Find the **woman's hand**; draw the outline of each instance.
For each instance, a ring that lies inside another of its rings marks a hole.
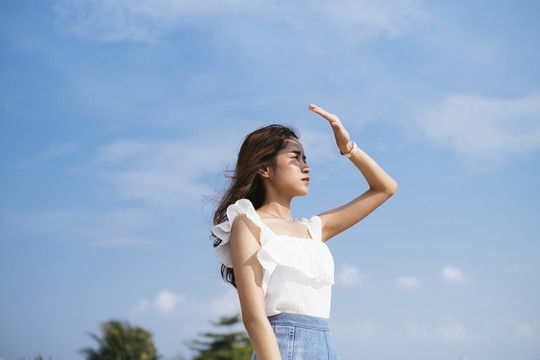
[[[397,183],[372,159],[360,149],[359,148],[350,158],[351,162],[358,168],[366,180],[370,188],[361,195],[357,197],[348,203],[319,215],[322,223],[322,240],[324,242],[352,226],[360,221],[393,195],[397,188]],[[330,124],[333,130],[337,145],[342,154],[349,153],[352,149],[353,144],[348,133],[337,116],[329,113],[316,105],[310,104],[309,109],[325,118]]]
[[[332,114],[321,108],[311,103],[308,108],[312,111],[318,114],[327,120],[330,124],[334,133],[336,143],[341,153],[344,154],[349,153],[352,149],[352,144],[350,141],[350,135],[344,127],[340,120],[336,115]]]

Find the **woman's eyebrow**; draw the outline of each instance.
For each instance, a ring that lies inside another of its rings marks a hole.
[[[293,153],[297,155],[297,156],[302,155],[302,152],[297,150],[291,150],[290,153]],[[305,155],[303,155],[303,160],[305,161],[307,159]]]

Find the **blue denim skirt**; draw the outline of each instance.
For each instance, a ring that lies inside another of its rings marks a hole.
[[[276,336],[281,356],[283,360],[340,360],[329,330],[329,323],[328,319],[293,313],[281,313],[268,318]],[[258,360],[254,351],[251,360]]]

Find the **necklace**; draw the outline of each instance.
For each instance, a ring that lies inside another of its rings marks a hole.
[[[278,218],[285,220],[289,222],[295,222],[291,219],[290,219],[277,215],[271,213],[261,209],[259,209],[259,211],[263,212],[272,216]]]

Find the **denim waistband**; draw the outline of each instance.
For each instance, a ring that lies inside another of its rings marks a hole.
[[[323,331],[329,331],[329,319],[300,314],[292,313],[288,313],[284,312],[286,313],[281,313],[268,317],[271,325],[275,325],[294,326],[313,329]]]

